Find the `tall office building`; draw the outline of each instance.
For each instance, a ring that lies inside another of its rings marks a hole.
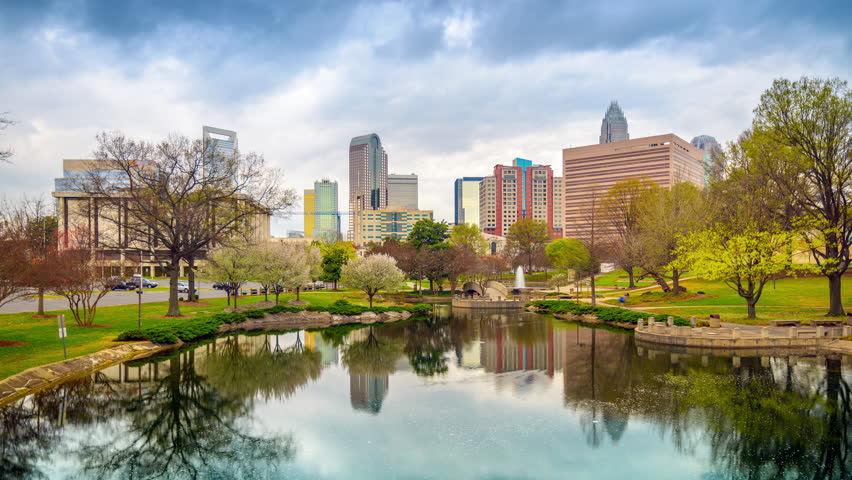
[[[479,190],[483,177],[463,177],[455,180],[455,206],[454,223],[457,225],[465,223],[472,223],[481,227],[480,222],[480,194]]]
[[[315,182],[314,187],[315,196],[314,201],[314,227],[311,234],[313,238],[321,238],[333,242],[340,239],[340,215],[338,207],[338,185],[336,181],[332,181],[324,178],[323,180]]]
[[[305,236],[309,238],[311,237],[315,227],[316,212],[315,205],[315,190],[311,189],[304,189],[304,199],[303,203],[304,207],[303,215]]]
[[[560,237],[563,231],[563,209],[564,211],[563,194],[564,186],[562,177],[553,177],[553,220],[552,227]]]
[[[387,185],[388,197],[387,206],[392,207],[415,210],[418,210],[418,178],[416,174],[404,175],[406,174],[389,174],[387,178]]]
[[[711,177],[718,175],[721,175],[721,172],[712,171],[717,168],[717,162],[718,156],[722,153],[720,145],[714,137],[706,135],[695,136],[690,143],[703,152],[705,179],[705,184],[709,183]]]
[[[362,246],[371,243],[382,243],[385,239],[392,238],[400,240],[405,240],[415,224],[420,220],[433,219],[433,210],[412,210],[393,207],[388,207],[377,210],[364,210],[357,215],[352,215],[350,222],[353,227],[353,234],[351,241],[357,246]]]
[[[530,160],[515,158],[511,166],[495,165],[493,177],[486,177],[480,183],[480,228],[486,233],[504,237],[513,223],[525,218],[531,218],[546,221],[551,227],[551,236],[561,236],[555,229],[553,214],[554,188],[553,171],[549,165],[534,165]]]
[[[365,210],[374,210],[387,207],[387,187],[388,157],[377,134],[373,133],[366,135],[355,137],[351,140],[349,150],[349,212],[353,219]],[[354,240],[354,222],[350,222],[348,238]]]
[[[647,177],[663,188],[669,188],[675,183],[687,181],[703,187],[704,183],[703,153],[691,144],[673,134],[668,134],[608,144],[601,144],[563,149],[563,236],[567,238],[590,238],[592,225],[597,225],[597,232],[606,233],[606,221],[598,216],[596,206],[615,183],[624,179]]]
[[[225,160],[232,157],[237,150],[237,136],[236,132],[208,126],[203,126],[202,131],[202,138],[207,156],[206,168],[214,168],[218,170],[225,167]]]
[[[625,115],[617,101],[612,101],[602,121],[600,140],[599,143],[603,144],[629,140],[628,125]]]

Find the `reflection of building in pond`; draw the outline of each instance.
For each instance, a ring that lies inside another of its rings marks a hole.
[[[320,352],[322,360],[322,365],[325,366],[332,364],[337,365],[339,364],[339,352],[337,348],[333,346],[330,342],[322,338],[322,335],[318,332],[305,332],[304,335],[305,338],[304,343],[305,348],[311,349]]]
[[[482,367],[482,354],[481,343],[478,341],[474,341],[462,347],[459,361],[459,365],[464,368],[474,369]]]
[[[561,336],[555,336],[552,323],[529,322],[513,325],[501,323],[489,326],[493,329],[492,335],[483,335],[484,343],[481,347],[481,363],[487,372],[500,374],[508,372],[536,370],[544,371],[548,377],[553,378],[555,366],[561,363]],[[538,327],[540,331],[532,331]],[[523,329],[528,325],[528,330]]]
[[[389,376],[350,375],[350,399],[353,409],[357,410],[366,411],[375,414],[380,412],[383,401],[387,394],[389,386]]]

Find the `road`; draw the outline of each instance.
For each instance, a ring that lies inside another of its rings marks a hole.
[[[133,291],[115,291],[109,293],[97,303],[99,307],[121,305],[138,304],[137,293]],[[27,298],[17,300],[0,307],[0,313],[28,313],[37,311],[37,298]],[[201,281],[198,294],[201,300],[208,298],[225,298],[225,291],[212,289],[212,282]],[[164,290],[145,290],[142,296],[142,303],[164,302],[168,300],[169,292]],[[57,298],[44,298],[45,311],[68,310],[68,301],[64,298]],[[258,284],[250,282],[242,288],[259,288]],[[183,297],[187,294],[179,294]]]

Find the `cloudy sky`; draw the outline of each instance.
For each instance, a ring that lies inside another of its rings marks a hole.
[[[833,76],[852,80],[852,1],[831,1],[669,2],[549,2],[515,1],[290,2],[255,0],[239,4],[216,0],[59,1],[13,0],[0,3],[0,110],[17,122],[0,136],[0,146],[14,149],[13,164],[0,166],[0,189],[6,197],[49,195],[54,177],[61,176],[61,159],[90,157],[96,132],[116,129],[135,137],[158,140],[173,132],[200,137],[202,124],[238,131],[241,150],[263,153],[269,162],[283,169],[289,185],[301,191],[323,176],[340,181],[342,207],[348,193],[348,143],[352,136],[378,132],[389,155],[390,172],[420,174],[420,207],[434,209],[437,218],[452,220],[453,178],[487,175],[495,165],[521,156],[560,170],[561,148],[597,143],[602,116],[610,100],[618,100],[627,115],[631,138],[673,132],[688,140],[703,133],[727,142],[748,126],[760,94],[776,77]],[[301,228],[301,218],[278,221],[273,233]]]

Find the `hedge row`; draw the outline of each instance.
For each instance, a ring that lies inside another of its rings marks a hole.
[[[653,315],[648,313],[635,311],[622,308],[612,307],[593,306],[585,303],[579,303],[572,301],[541,300],[528,303],[527,305],[549,313],[557,314],[586,315],[595,315],[599,320],[611,322],[636,324],[641,319],[646,319]],[[683,317],[673,316],[675,325],[682,326],[691,326],[691,322]]]
[[[241,323],[250,318],[262,318],[268,313],[272,314],[285,312],[294,313],[304,311],[320,311],[349,316],[357,315],[370,311],[377,313],[392,312],[409,312],[415,315],[431,312],[432,306],[428,304],[417,304],[410,307],[395,306],[385,307],[368,307],[352,304],[345,300],[339,300],[327,307],[322,307],[286,305],[277,305],[269,308],[248,310],[241,312],[219,313],[206,317],[199,317],[191,320],[177,321],[172,324],[127,331],[118,335],[117,341],[129,341],[148,340],[154,343],[163,344],[173,344],[179,341],[188,342],[214,335],[222,324],[230,324]]]

